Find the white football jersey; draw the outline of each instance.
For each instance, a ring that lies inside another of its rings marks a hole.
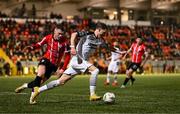
[[[98,47],[104,43],[105,43],[103,39],[97,38],[96,38],[95,34],[86,32],[78,32],[78,36],[80,37],[80,41],[78,43],[76,47],[77,55],[82,59],[88,61],[88,60],[90,56],[91,55],[95,52]]]
[[[115,51],[111,51],[111,61],[116,61],[114,60],[118,61],[116,59],[120,60],[117,58],[119,58],[121,54],[120,53],[120,49],[116,47],[114,47],[115,49]]]

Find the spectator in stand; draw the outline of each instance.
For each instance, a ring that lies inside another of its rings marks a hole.
[[[36,16],[36,8],[34,3],[32,6],[32,17],[35,18]]]
[[[26,7],[25,3],[23,3],[21,8],[22,9],[18,10],[18,17],[21,18],[25,16],[26,11]]]
[[[4,75],[3,74],[3,71],[4,59],[2,58],[0,58],[0,76]]]
[[[11,71],[10,64],[7,62],[6,62],[3,67],[5,72],[5,76],[8,77],[6,76],[10,76],[10,71],[11,73],[10,69]]]
[[[172,49],[172,52],[174,53],[172,53],[174,57],[180,57],[180,47],[179,43],[176,43],[175,46],[176,47]]]
[[[23,67],[20,59],[19,57],[16,63],[17,71],[17,75],[22,75],[23,73]]]

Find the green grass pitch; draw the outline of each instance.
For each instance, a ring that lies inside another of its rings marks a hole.
[[[106,92],[111,92],[115,93],[116,97],[115,104],[111,105],[106,104],[101,101],[89,102],[89,75],[82,75],[76,76],[73,80],[69,81],[66,85],[47,91],[41,94],[38,98],[38,105],[30,105],[29,102],[30,93],[31,89],[27,89],[19,94],[14,94],[14,89],[25,82],[31,81],[34,77],[7,77],[9,78],[1,77],[0,80],[0,113],[60,113],[58,114],[65,113],[172,113],[180,113],[180,74],[167,74],[165,75],[152,75],[136,76],[136,83],[132,86],[128,85],[126,89],[121,89],[118,87],[106,86],[102,85],[105,79],[105,75],[99,75],[98,79],[97,90],[98,95],[102,95]],[[120,76],[119,74],[118,79],[119,83],[122,83],[126,75]],[[53,79],[56,77],[52,77],[48,82]]]

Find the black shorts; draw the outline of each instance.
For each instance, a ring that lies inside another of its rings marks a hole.
[[[45,74],[45,76],[48,80],[54,71],[55,73],[57,69],[57,66],[56,66],[49,61],[48,59],[44,58],[42,58],[39,63],[38,65],[45,65],[46,69]]]
[[[135,63],[134,62],[130,63],[130,64],[127,69],[127,70],[132,69],[134,71],[135,71],[139,68],[141,63]]]

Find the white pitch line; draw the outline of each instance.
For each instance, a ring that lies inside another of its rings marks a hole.
[[[29,93],[21,93],[9,92],[0,92],[0,95],[25,95]]]

